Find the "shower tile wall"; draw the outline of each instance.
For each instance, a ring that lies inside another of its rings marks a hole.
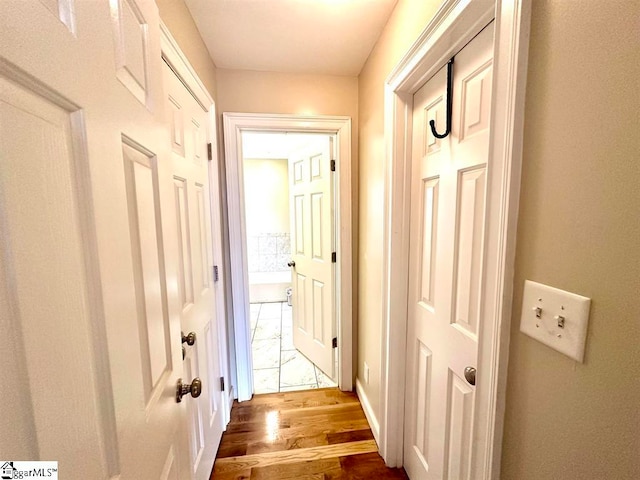
[[[247,241],[248,251],[248,268],[250,273],[257,272],[271,272],[287,270],[288,268],[287,264],[290,259],[290,234],[286,233],[265,233],[248,237]]]

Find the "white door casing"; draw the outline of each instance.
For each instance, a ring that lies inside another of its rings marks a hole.
[[[18,384],[11,416],[3,415],[1,450],[16,459],[59,460],[60,475],[69,478],[176,479],[190,478],[188,442],[184,426],[188,398],[178,405],[175,400],[175,381],[183,375],[180,342],[180,313],[177,283],[178,261],[172,245],[176,240],[170,145],[164,115],[159,19],[155,2],[143,0],[115,0],[109,3],[59,2],[74,9],[56,8],[56,2],[22,1],[4,5],[0,57],[3,161],[0,171],[2,238],[0,284],[3,330],[9,348],[2,351],[2,382]]]
[[[387,139],[387,153],[385,199],[384,295],[385,327],[383,334],[383,371],[381,395],[380,448],[382,456],[390,467],[402,465],[404,428],[404,377],[408,305],[409,243],[410,238],[409,221],[411,144],[413,94],[486,25],[495,17],[497,23],[493,47],[494,69],[489,141],[489,156],[493,165],[487,171],[487,187],[484,244],[485,265],[483,271],[481,298],[484,317],[483,331],[479,335],[478,376],[475,395],[476,412],[473,421],[474,441],[472,445],[472,478],[499,478],[513,272],[522,144],[524,99],[526,80],[530,4],[529,0],[497,0],[493,3],[479,0],[447,0],[390,75],[385,85],[385,135]]]
[[[491,94],[493,27],[492,23],[455,55],[453,74],[453,100],[451,133],[443,139],[435,138],[428,123],[434,119],[438,131],[442,132],[446,124],[447,69],[443,68],[414,95],[413,110],[411,233],[409,267],[409,318],[407,339],[405,425],[405,469],[411,479],[471,478],[471,447],[476,388],[465,379],[465,367],[477,367],[477,337],[482,328],[480,296],[483,264],[486,170],[490,167],[488,147]]]
[[[292,153],[288,160],[289,164],[289,205],[291,224],[292,295],[293,339],[294,346],[325,373],[334,379],[334,356],[332,342],[334,335],[334,270],[332,261],[333,243],[333,185],[331,167],[332,138],[328,136],[319,136],[317,140],[304,148]]]
[[[178,286],[181,314],[181,330],[185,337],[195,333],[194,345],[184,342],[183,379],[188,384],[195,376],[203,381],[203,390],[200,398],[187,400],[187,427],[189,439],[191,465],[195,479],[209,479],[225,423],[223,409],[224,400],[220,380],[221,376],[220,359],[218,352],[218,329],[212,271],[211,226],[208,200],[210,196],[207,153],[208,133],[208,115],[172,70],[165,64],[163,68],[165,89],[165,102],[171,130],[172,154],[171,170],[176,228],[175,248],[178,256]]]
[[[223,113],[224,145],[228,208],[232,300],[234,333],[229,342],[235,342],[237,374],[237,397],[239,401],[249,400],[253,392],[253,387],[249,323],[248,276],[242,164],[242,147],[241,136],[243,131],[318,133],[336,135],[335,221],[337,232],[336,243],[337,257],[335,281],[336,324],[338,343],[338,385],[341,390],[351,391],[353,384],[352,290],[351,155],[351,120],[347,117],[232,113]]]

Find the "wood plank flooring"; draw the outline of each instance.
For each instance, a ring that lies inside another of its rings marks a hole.
[[[328,388],[293,392],[256,395],[252,400],[241,403],[235,402],[231,412],[231,420],[223,436],[211,477],[214,480],[366,480],[408,479],[403,469],[388,469],[378,453],[377,446],[358,399],[354,393],[342,392],[336,388]]]

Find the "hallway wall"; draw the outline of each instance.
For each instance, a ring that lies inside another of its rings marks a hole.
[[[381,338],[384,321],[382,307],[382,276],[383,234],[385,141],[384,136],[384,81],[433,16],[441,2],[437,0],[399,0],[392,15],[359,76],[359,110],[360,126],[359,137],[360,159],[360,210],[358,272],[360,279],[358,293],[359,304],[357,377],[363,379],[364,362],[368,364],[370,371],[370,383],[360,382],[378,419],[380,414],[381,352]]]
[[[640,15],[638,2],[623,0],[608,1],[606,9],[597,1],[535,0],[533,4],[525,120],[524,152],[517,250],[502,475],[503,480],[578,479],[631,479],[640,477],[640,382],[634,372],[640,371],[640,168],[640,106],[638,30]],[[523,283],[526,278],[591,297],[592,302],[584,364],[580,364],[519,333]]]
[[[501,478],[507,480],[639,478],[640,383],[634,373],[640,370],[640,282],[640,199],[638,85],[640,58],[637,46],[638,2],[614,0],[604,10],[597,1],[534,0],[532,18],[521,199],[516,264],[508,386]],[[369,363],[371,380],[364,389],[376,414],[380,416],[379,365],[382,318],[381,303],[381,235],[382,231],[384,126],[383,87],[385,78],[431,18],[439,1],[400,0],[380,39],[359,77],[360,157],[359,353],[358,378],[363,379],[363,361]],[[520,333],[519,329],[523,283],[528,278],[593,298],[584,364],[579,364]]]

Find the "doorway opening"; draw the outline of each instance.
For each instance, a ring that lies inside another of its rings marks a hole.
[[[229,236],[228,247],[229,261],[226,273],[229,279],[232,308],[228,313],[228,338],[231,349],[232,377],[232,390],[238,401],[250,400],[254,392],[252,352],[251,343],[252,338],[246,214],[243,151],[243,133],[309,134],[333,140],[332,144],[326,142],[322,151],[301,153],[295,162],[290,162],[289,169],[295,196],[292,218],[309,218],[311,221],[296,221],[291,240],[291,260],[293,336],[294,345],[305,345],[300,350],[325,372],[329,372],[341,390],[351,391],[353,387],[352,277],[353,273],[351,203],[351,119],[343,116],[223,113],[225,167]],[[334,323],[317,328],[314,318],[328,318],[323,313],[333,311]],[[333,234],[328,234],[332,227],[314,219],[333,218]],[[318,359],[314,356],[323,350],[331,350],[332,355]],[[333,188],[333,195],[319,192],[327,192],[326,188]],[[319,236],[313,233],[321,230],[328,233]],[[294,237],[305,238],[301,243],[297,244]],[[296,318],[297,312],[306,312],[300,318]],[[332,174],[325,175],[329,168]]]
[[[329,355],[332,366],[328,371],[317,364],[323,361],[314,358],[313,348],[308,349],[304,341],[294,341],[294,328],[304,329],[307,325],[313,330],[313,319],[318,322],[315,343],[323,343],[323,333],[327,342],[331,342],[336,330],[334,308],[330,301],[328,310],[305,308],[304,291],[294,297],[294,286],[292,276],[308,275],[306,271],[299,272],[292,264],[296,243],[299,250],[312,249],[313,240],[304,238],[306,233],[328,236],[327,241],[333,248],[335,241],[333,215],[334,205],[332,200],[333,184],[328,157],[325,165],[318,164],[317,174],[327,173],[329,181],[329,191],[320,194],[329,194],[328,231],[314,231],[313,225],[301,225],[296,240],[296,221],[318,222],[314,215],[322,212],[309,208],[309,216],[304,210],[298,211],[296,201],[305,197],[294,196],[290,188],[296,180],[294,171],[297,159],[304,159],[304,152],[321,149],[323,144],[333,145],[334,135],[279,132],[243,132],[241,136],[244,185],[244,205],[249,292],[253,388],[255,394],[311,389],[336,386],[335,377],[337,356],[331,346],[319,355]],[[330,281],[326,285],[327,290],[336,288],[332,264],[327,264]],[[312,287],[310,298],[313,303],[322,299],[313,295]],[[323,261],[321,250],[313,261]],[[310,169],[301,173],[302,177],[313,174]],[[314,317],[316,313],[328,318],[303,318],[307,316]],[[319,192],[313,192],[311,198],[316,198]],[[298,321],[294,323],[294,310]],[[323,326],[329,327],[324,333]]]

